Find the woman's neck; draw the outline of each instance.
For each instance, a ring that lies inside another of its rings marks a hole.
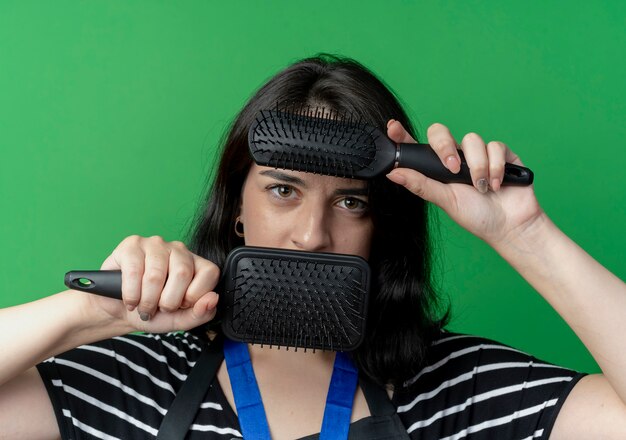
[[[332,368],[335,357],[335,352],[306,349],[308,350],[281,347],[280,349],[274,347],[270,348],[266,346],[262,347],[256,344],[249,344],[248,346],[252,362],[255,367],[258,365],[281,365],[287,368],[298,368],[305,365],[307,369],[313,368],[317,365],[321,368]]]

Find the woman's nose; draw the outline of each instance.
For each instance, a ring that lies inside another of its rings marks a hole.
[[[311,206],[309,207],[303,207],[292,229],[291,236],[291,241],[298,249],[308,251],[321,251],[328,250],[331,244],[331,238],[329,220],[323,208]]]

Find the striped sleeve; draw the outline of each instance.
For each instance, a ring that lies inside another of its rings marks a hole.
[[[155,439],[163,418],[201,352],[201,341],[189,333],[170,333],[161,335],[153,334],[132,334],[82,346],[47,360],[37,366],[52,403],[63,439]],[[211,397],[224,395],[208,392],[191,429],[197,434],[210,432],[222,439],[240,436],[237,430],[229,426],[237,422],[223,417],[225,402]]]
[[[577,381],[585,375],[544,362],[508,346],[487,339],[445,332],[440,339],[434,343],[427,366],[395,393],[394,402],[411,438],[450,440],[466,439],[471,440],[501,439],[524,440],[548,438],[561,405]]]

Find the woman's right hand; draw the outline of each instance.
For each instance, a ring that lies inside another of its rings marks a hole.
[[[95,295],[89,295],[89,306],[98,307],[112,317],[125,322],[137,331],[160,333],[194,328],[211,320],[215,317],[218,295],[214,290],[219,280],[220,270],[215,264],[190,252],[182,242],[167,242],[157,236],[147,238],[134,235],[124,239],[103,263],[100,270],[122,270],[122,301]]]

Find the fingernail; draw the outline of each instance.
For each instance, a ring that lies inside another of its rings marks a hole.
[[[126,306],[128,311],[131,312],[137,307],[134,305],[129,304],[127,305]]]
[[[150,318],[150,314],[146,312],[139,312],[140,319],[143,321],[148,321]]]
[[[500,187],[500,180],[497,178],[493,178],[491,181],[491,186],[492,190],[497,191]]]
[[[395,173],[391,173],[387,174],[387,177],[395,183],[399,184],[404,186],[406,183],[406,179],[403,175]]]
[[[484,194],[485,193],[488,191],[488,184],[487,179],[483,178],[482,178],[477,181],[476,185],[479,192]]]
[[[449,155],[445,160],[445,164],[448,169],[452,172],[457,173],[460,169],[460,164],[458,160],[455,155]]]
[[[388,128],[397,120],[393,119],[390,119],[387,124],[387,128]]]

